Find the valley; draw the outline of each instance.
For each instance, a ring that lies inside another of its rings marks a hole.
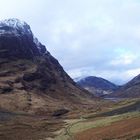
[[[129,100],[121,101],[117,103],[116,102],[112,108],[106,108],[108,109],[104,112],[101,111],[92,113],[84,116],[80,119],[73,122],[66,128],[65,132],[66,132],[63,136],[59,136],[58,139],[59,140],[68,140],[66,139],[73,140],[105,140],[103,139],[109,140],[116,139],[127,140],[125,139],[131,140],[140,138],[140,106],[139,99],[137,100]],[[136,104],[138,101],[138,108],[134,108],[133,111],[127,111],[133,106],[135,106],[135,102]],[[127,107],[128,107],[128,110],[123,111],[125,112],[120,111]],[[112,113],[114,114],[110,113],[116,110],[118,110],[119,111]],[[124,127],[123,125],[124,123]]]
[[[20,140],[18,139],[25,140],[32,140],[30,139],[37,140],[110,140],[114,139],[119,140],[135,140],[140,138],[140,99],[128,99],[120,101],[111,103],[110,101],[106,102],[102,101],[106,104],[100,104],[100,109],[96,108],[95,110],[89,110],[85,112],[81,110],[70,112],[68,114],[56,117],[49,117],[37,115],[17,114],[3,114],[5,118],[1,118],[0,129],[0,139],[5,140]]]
[[[78,85],[65,71],[56,58],[53,57],[48,51],[45,46],[41,44],[32,32],[30,26],[25,22],[21,21],[18,19],[8,19],[0,22],[0,140],[136,140],[140,139],[140,77],[139,75],[123,86],[118,86],[102,78],[92,76],[82,80]]]

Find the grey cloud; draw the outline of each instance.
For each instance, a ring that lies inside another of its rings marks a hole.
[[[30,1],[26,0],[22,1],[16,0],[8,1],[10,0],[1,1],[0,12],[0,16],[2,19],[5,18],[15,17],[24,20],[30,24],[34,33],[39,39],[42,43],[46,45],[47,49],[58,59],[66,71],[74,78],[78,76],[94,75],[101,76],[115,82],[120,83],[124,83],[131,79],[132,77],[138,75],[140,66],[139,63],[140,53],[140,1],[136,0],[79,0],[35,0],[37,1],[31,0]]]

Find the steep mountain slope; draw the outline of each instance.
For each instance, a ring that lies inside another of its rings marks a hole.
[[[92,105],[90,98],[91,97],[89,93],[77,86],[75,82],[70,78],[56,59],[46,50],[45,46],[40,43],[34,36],[28,24],[17,19],[9,19],[0,22],[0,102],[0,110],[4,110],[17,112],[24,112],[41,114],[44,113],[49,114],[58,109],[61,109],[60,112],[68,112],[64,109],[72,110],[71,109],[83,108],[84,104],[89,104],[88,103]]]
[[[140,75],[137,76],[131,80],[131,81],[124,85],[117,91],[113,94],[109,95],[113,97],[129,98],[135,98],[140,97]]]
[[[88,90],[88,91],[92,93],[96,96],[103,96],[107,94],[109,94],[116,90],[118,87],[118,86],[102,78],[93,76],[89,76],[89,77],[84,78],[79,81],[77,81],[78,85],[79,85],[84,88]]]

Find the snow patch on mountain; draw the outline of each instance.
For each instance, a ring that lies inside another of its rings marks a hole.
[[[21,20],[14,18],[10,18],[12,19],[7,19],[0,21],[0,36],[7,34],[9,35],[20,36],[25,35],[31,38],[36,45],[36,46],[41,52],[41,44],[38,40],[33,34],[29,25],[25,22]]]
[[[0,21],[0,33],[4,33],[5,32],[10,33],[11,31],[11,33],[19,35],[20,33],[20,35],[23,34],[32,34],[30,27],[27,23],[18,19],[12,18],[14,19],[8,19]]]

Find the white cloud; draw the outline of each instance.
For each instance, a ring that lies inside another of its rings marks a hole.
[[[0,17],[1,19],[13,17],[19,18],[26,21],[30,24],[33,31],[42,43],[46,45],[48,50],[58,59],[65,69],[72,77],[88,75],[95,75],[104,77],[117,82],[123,77],[123,82],[127,81],[132,75],[130,71],[132,70],[133,76],[137,75],[139,73],[140,41],[140,0],[58,0],[11,0],[0,0]]]
[[[133,63],[139,56],[134,55],[136,54],[129,53],[125,53],[123,54],[122,54],[110,62],[110,64],[114,66],[121,65],[123,66],[133,64]]]

